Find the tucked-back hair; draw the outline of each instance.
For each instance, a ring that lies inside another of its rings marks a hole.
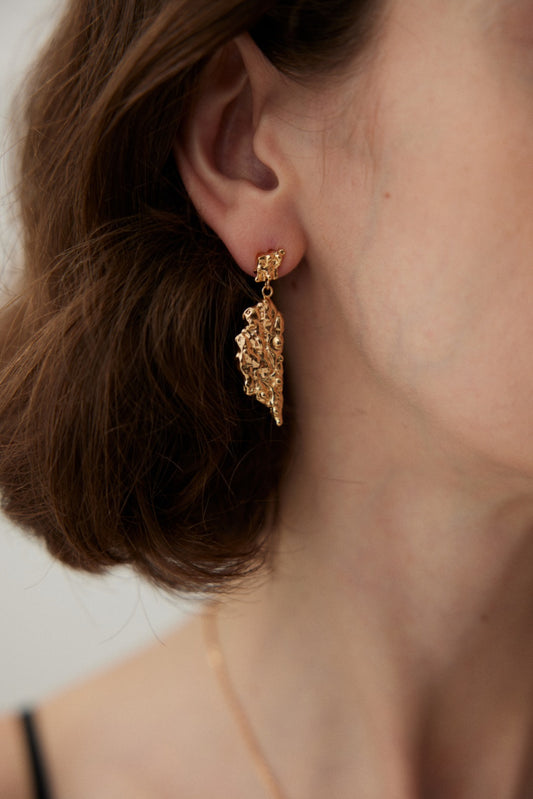
[[[23,273],[15,298],[0,316],[0,483],[4,509],[15,522],[45,540],[51,553],[70,566],[96,573],[116,564],[130,564],[155,583],[186,593],[219,591],[268,564],[269,542],[266,522],[276,508],[276,490],[289,450],[291,423],[290,396],[284,426],[277,429],[266,409],[244,394],[233,342],[253,290],[218,238],[200,221],[182,185],[171,151],[201,70],[215,51],[246,30],[274,65],[292,78],[305,80],[367,53],[379,26],[377,0],[73,0],[26,79],[17,166],[18,198],[23,237]]]

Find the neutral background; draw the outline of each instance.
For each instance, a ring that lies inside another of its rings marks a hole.
[[[121,571],[105,578],[86,577],[70,572],[52,561],[40,547],[0,516],[0,711],[35,702],[140,647],[158,643],[167,630],[184,619],[186,611],[183,603],[157,592],[127,572]],[[63,0],[0,0],[0,263],[3,282],[8,281],[10,273],[17,263],[17,229],[10,198],[10,149],[13,143],[9,105],[25,67],[49,32],[63,5]]]

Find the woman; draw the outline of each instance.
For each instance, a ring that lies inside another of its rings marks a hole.
[[[533,796],[533,369],[533,268],[533,7],[530,0],[300,0],[106,1],[74,0],[29,82],[21,163],[21,206],[25,232],[26,270],[19,297],[4,315],[0,474],[6,510],[69,565],[94,571],[125,561],[162,586],[214,599],[167,643],[39,708],[36,724],[52,796],[58,799],[178,797],[388,799],[513,799]],[[284,424],[277,425],[268,382],[259,401],[243,392],[239,361],[257,379],[261,360],[244,332],[235,358],[243,311],[261,298],[250,289],[259,254],[278,260],[279,280],[264,285],[285,321]],[[20,718],[3,720],[2,797],[32,797]]]

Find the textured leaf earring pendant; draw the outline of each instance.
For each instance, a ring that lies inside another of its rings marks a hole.
[[[279,249],[258,256],[255,281],[265,283],[262,289],[263,300],[256,305],[248,308],[244,311],[243,316],[246,326],[236,338],[239,350],[236,356],[239,362],[239,366],[245,380],[244,387],[245,393],[250,396],[255,396],[257,400],[269,408],[277,425],[283,425],[283,342],[284,322],[283,318],[271,299],[273,291],[270,282],[278,278],[278,271],[286,251]]]

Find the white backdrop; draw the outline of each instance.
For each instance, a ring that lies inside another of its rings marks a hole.
[[[0,516],[0,711],[36,701],[64,685],[80,678],[146,643],[154,643],[169,628],[184,618],[184,605],[154,590],[124,570],[105,578],[87,577],[70,572],[51,560],[41,547],[18,531]],[[0,258],[2,274],[6,274],[16,257],[16,229],[10,208],[9,185],[9,149],[11,145],[8,114],[9,101],[25,66],[49,31],[62,6],[61,0],[0,0]]]

